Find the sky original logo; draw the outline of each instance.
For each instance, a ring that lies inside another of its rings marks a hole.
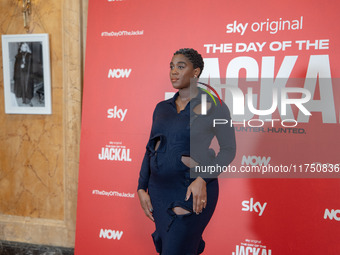
[[[122,121],[123,121],[126,115],[127,111],[127,109],[123,110],[122,109],[118,109],[117,105],[116,107],[115,105],[114,108],[111,108],[107,110],[107,118],[121,119],[119,120]]]
[[[128,78],[130,76],[132,69],[109,69],[108,76],[108,78]]]
[[[338,210],[331,209],[333,210],[326,209],[325,208],[324,219],[334,220],[333,219],[337,221],[340,221],[340,212],[339,208]]]
[[[120,240],[123,234],[123,231],[119,231],[108,229],[101,229],[100,231],[99,238],[101,238],[113,240]]]
[[[244,24],[235,20],[234,22],[226,25],[226,33],[239,33],[243,36],[249,24],[249,27],[252,32],[265,31],[269,32],[271,34],[275,34],[279,31],[288,30],[301,30],[303,27],[303,17],[302,15],[299,19],[289,20],[282,20],[282,17],[278,20],[272,21],[268,19],[265,21],[255,22],[251,24],[249,23],[244,23]]]
[[[246,157],[245,154],[242,159],[242,165],[250,165],[255,166],[260,165],[260,166],[264,165],[268,165],[271,159],[271,157],[266,157],[254,156],[250,156]]]
[[[242,201],[242,207],[243,205],[242,211],[248,211],[252,212],[253,211],[259,214],[259,216],[262,216],[263,213],[267,204],[267,202],[265,202],[262,206],[260,202],[258,202],[254,203],[254,199],[252,198],[251,197],[249,201],[247,200]]]

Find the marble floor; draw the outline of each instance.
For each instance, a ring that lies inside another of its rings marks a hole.
[[[0,240],[0,255],[73,255],[74,253],[74,249],[72,248],[55,247],[51,246],[46,246],[31,244],[13,242],[3,241]]]

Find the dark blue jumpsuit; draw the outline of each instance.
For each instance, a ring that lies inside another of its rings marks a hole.
[[[193,200],[191,195],[189,201],[184,201],[188,187],[195,178],[190,178],[190,172],[194,171],[182,163],[181,156],[190,156],[201,165],[215,165],[228,166],[234,158],[236,149],[234,129],[228,125],[219,125],[213,128],[212,123],[213,119],[230,119],[229,110],[225,104],[216,106],[210,99],[211,107],[206,115],[196,115],[192,110],[195,105],[200,105],[200,95],[205,92],[200,91],[197,97],[191,100],[183,111],[177,113],[175,101],[178,96],[178,92],[171,99],[158,103],[154,112],[151,133],[140,172],[138,188],[148,191],[153,208],[153,216],[155,220],[156,230],[152,236],[157,252],[163,255],[195,255],[203,252],[205,244],[202,238],[202,234],[213,214],[217,203],[219,190],[217,176],[210,176],[214,178],[203,178],[207,183],[207,206],[198,216],[193,211]],[[216,156],[214,151],[209,147],[214,136],[216,136],[221,150]],[[173,211],[173,207],[181,207],[191,213],[183,215],[176,215]],[[159,146],[155,152],[156,143],[160,140]]]

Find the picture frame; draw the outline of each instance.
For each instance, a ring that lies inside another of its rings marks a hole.
[[[8,114],[52,114],[51,97],[50,53],[49,48],[49,38],[48,34],[14,34],[10,35],[2,35],[3,76],[4,83],[5,113]]]

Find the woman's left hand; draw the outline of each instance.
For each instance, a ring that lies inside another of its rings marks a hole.
[[[197,177],[189,186],[187,189],[186,198],[186,202],[190,197],[191,193],[193,197],[193,211],[197,214],[201,213],[204,208],[205,208],[207,204],[207,200],[206,183],[201,177]]]

